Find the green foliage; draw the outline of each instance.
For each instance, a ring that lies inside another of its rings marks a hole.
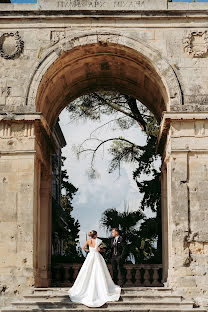
[[[124,236],[127,236],[132,229],[136,226],[138,222],[144,219],[145,217],[144,213],[140,210],[129,212],[130,211],[126,210],[123,212],[119,212],[115,209],[112,208],[105,211],[103,214],[101,221],[102,226],[106,228],[107,230],[111,230],[114,226],[120,228]]]
[[[69,257],[71,263],[75,262],[82,262],[83,258],[84,258],[82,253],[78,245],[79,243],[79,238],[80,226],[79,221],[74,219],[71,214],[73,210],[72,202],[73,198],[78,190],[74,185],[69,182],[69,178],[67,172],[67,171],[62,169],[61,176],[62,176],[61,185],[62,192],[61,203],[63,210],[64,210],[65,220],[67,222],[67,226],[68,232],[64,232],[62,237],[64,241],[64,247],[65,255]],[[62,166],[64,165],[65,157],[62,157]]]
[[[123,238],[127,241],[127,247],[126,260],[128,256],[132,259],[134,259],[136,264],[140,263],[144,263],[148,262],[151,257],[156,253],[154,246],[154,242],[155,234],[151,236],[143,236],[144,232],[143,231],[143,225],[147,219],[146,218],[144,213],[139,209],[135,211],[131,211],[131,212],[127,209],[124,210],[124,212],[120,212],[115,209],[108,209],[103,213],[101,221],[101,225],[109,231],[114,227],[119,227]],[[104,255],[107,262],[110,262],[110,242],[111,238],[105,240],[108,246],[107,252]]]
[[[117,107],[123,108],[127,108],[126,101],[124,96],[117,93],[107,92],[101,91],[103,92],[92,93],[82,96],[70,103],[67,107],[67,109],[70,113],[72,120],[78,120],[82,119],[86,120],[90,119],[95,121],[100,120],[102,115],[107,115],[118,114],[118,110],[114,109],[113,105],[117,105]],[[126,122],[119,121],[121,126],[123,125],[125,129],[128,124],[127,120]],[[129,127],[131,127],[132,123],[131,119],[129,119],[130,125],[129,123]]]
[[[156,171],[158,170],[153,169],[151,173],[152,173],[152,179],[148,180],[145,180],[141,182],[138,181],[136,182],[138,187],[141,194],[144,194],[141,204],[141,208],[144,210],[146,208],[151,208],[152,211],[155,212],[158,210],[161,205],[161,192],[160,173]],[[151,193],[150,191],[151,189]]]
[[[100,139],[96,149],[85,149],[93,152],[93,160],[99,147],[111,140],[114,142],[108,150],[112,157],[109,167],[109,174],[118,169],[120,170],[121,162],[135,162],[136,168],[133,173],[133,177],[138,187],[140,193],[143,194],[140,210],[134,213],[129,213],[120,215],[115,209],[107,210],[102,218],[102,224],[107,228],[121,226],[123,234],[129,241],[129,253],[135,257],[137,264],[141,261],[154,261],[156,264],[161,262],[162,237],[161,226],[161,200],[160,171],[156,170],[155,166],[155,162],[160,160],[160,155],[155,154],[156,144],[159,126],[153,114],[143,105],[138,101],[130,96],[109,92],[98,92],[81,97],[70,105],[67,109],[71,112],[73,119],[80,118],[95,120],[100,120],[102,115],[111,115],[113,119],[110,122],[124,130],[136,125],[140,126],[147,135],[147,140],[145,146],[140,146],[121,137],[113,139],[106,140],[100,143]],[[147,208],[149,208],[156,213],[156,217],[147,219],[144,214],[140,215],[141,219],[137,220],[138,215]],[[138,231],[137,224],[138,221],[143,221]],[[157,250],[154,249],[153,244],[157,239]],[[91,172],[96,176],[94,167],[92,165]]]
[[[63,169],[64,163],[64,162],[66,159],[66,157],[62,156],[62,163],[61,180],[61,188],[63,192],[64,190],[65,195],[61,197],[63,198],[61,199],[65,198],[67,199],[63,200],[63,205],[69,206],[68,207],[69,209],[70,205],[72,209],[71,202],[74,196],[78,190],[73,184],[69,182],[69,177],[65,168],[65,170]],[[66,202],[68,199],[68,203],[66,205]],[[63,207],[65,206],[61,206]]]
[[[111,173],[117,169],[120,168],[122,162],[135,162],[136,157],[140,154],[143,149],[141,146],[139,148],[138,146],[131,143],[132,142],[127,142],[119,140],[114,140],[112,145],[111,146],[108,150],[113,157],[109,165],[109,173]]]

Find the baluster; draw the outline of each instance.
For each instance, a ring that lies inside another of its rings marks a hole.
[[[153,280],[152,286],[160,286],[160,284],[158,280],[159,280],[159,276],[158,271],[159,268],[154,268],[153,279]]]
[[[62,275],[61,272],[61,266],[58,266],[57,269],[57,274],[56,275],[57,279],[57,283],[60,283]]]
[[[70,282],[70,274],[71,276],[70,272],[70,268],[67,264],[67,267],[65,267],[65,271],[66,271],[65,275],[66,281],[66,286],[68,286]]]
[[[150,283],[150,279],[149,268],[147,268],[145,269],[144,278],[144,284],[143,282],[144,286],[150,286],[151,284]]]
[[[136,272],[135,277],[135,286],[141,286],[142,285],[141,280],[141,275],[140,268],[139,267],[135,267]]]
[[[137,287],[140,286],[161,286],[160,275],[160,270],[163,270],[161,265],[133,265],[127,264],[129,265],[125,265],[126,273],[126,286],[131,287],[134,285]],[[63,286],[63,285],[67,286],[71,286],[74,282],[77,277],[79,271],[82,266],[81,264],[64,265],[64,264],[59,263],[52,266],[52,278],[53,282],[57,285]],[[111,264],[107,266],[112,277],[113,275],[112,268]],[[119,271],[118,274],[118,284],[121,285],[121,276]],[[131,270],[135,270],[135,274],[132,282],[133,271]]]
[[[126,286],[132,286],[132,266],[126,266],[127,273],[126,276]]]
[[[65,265],[64,268],[64,279],[65,285],[67,285],[68,279],[68,265]]]
[[[108,268],[110,272],[111,277],[113,277],[113,272],[112,265],[108,265]]]
[[[74,265],[73,268],[74,269],[73,276],[73,283],[77,277],[80,267],[80,265]]]
[[[70,267],[69,271],[70,273],[70,286],[73,285],[74,280],[73,276],[74,274],[73,263]]]
[[[63,265],[60,267],[59,274],[60,272],[60,277],[59,282],[63,285],[65,281],[65,268]]]
[[[61,284],[62,280],[62,270],[61,272],[62,267],[58,265],[56,267],[56,281],[55,279],[56,286],[59,286]]]
[[[119,270],[118,273],[118,285],[121,285],[122,280],[121,279],[121,275]]]
[[[52,273],[52,278],[53,282],[56,282],[58,278],[57,274],[58,276],[57,272],[57,270],[58,272],[57,267],[52,267],[52,271],[51,269]]]

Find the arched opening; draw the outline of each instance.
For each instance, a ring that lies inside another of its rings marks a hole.
[[[162,112],[170,110],[170,93],[167,89],[162,78],[152,63],[146,56],[131,48],[119,44],[98,42],[98,43],[75,47],[69,51],[62,53],[45,72],[40,82],[36,98],[36,111],[42,113],[52,134],[54,134],[57,119],[61,111],[71,102],[82,95],[101,90],[112,91],[116,91],[133,97],[137,99],[147,107],[154,115],[159,123],[162,118]],[[44,165],[46,169],[42,170],[40,165],[37,173],[39,181],[40,197],[37,201],[37,214],[40,210],[39,216],[40,226],[36,228],[37,236],[35,258],[35,264],[37,272],[36,284],[39,286],[49,285],[48,281],[50,277],[50,246],[51,242],[50,233],[51,229],[50,220],[47,222],[48,226],[43,229],[44,221],[41,221],[41,212],[44,206],[43,219],[51,215],[46,211],[51,211],[51,201],[50,197],[51,179],[51,159],[52,151],[47,143],[41,143],[39,146],[39,153],[41,154],[41,149],[46,153],[47,157]],[[166,251],[164,254],[163,261],[165,269],[164,276],[164,282],[167,277],[168,265],[168,254],[167,231],[163,235],[163,247]],[[44,256],[40,255],[40,251],[44,249],[46,242],[49,246]],[[40,277],[46,269],[49,274],[42,278]],[[41,163],[41,156],[38,161]],[[165,203],[163,209],[166,210]],[[163,223],[168,221],[163,219]]]
[[[132,49],[120,45],[110,44],[98,44],[88,45],[81,47],[75,48],[68,52],[63,53],[49,68],[42,79],[37,95],[36,106],[37,111],[42,113],[50,126],[54,125],[60,113],[64,107],[72,101],[82,95],[97,90],[117,91],[123,94],[131,95],[143,103],[155,116],[158,121],[161,121],[162,111],[169,111],[169,104],[168,95],[161,78],[145,56]]]

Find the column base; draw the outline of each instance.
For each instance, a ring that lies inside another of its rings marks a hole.
[[[52,283],[51,274],[51,272],[47,270],[42,270],[40,269],[36,271],[35,282],[35,287],[50,287]]]

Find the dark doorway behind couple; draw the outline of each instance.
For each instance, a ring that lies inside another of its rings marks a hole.
[[[69,289],[69,296],[72,302],[81,303],[89,307],[100,307],[109,301],[118,301],[120,297],[121,292],[121,288],[124,284],[125,280],[125,277],[123,265],[126,251],[126,245],[123,239],[119,234],[119,230],[115,227],[112,231],[113,237],[111,243],[111,258],[113,273],[113,279],[112,279],[105,261],[101,253],[106,250],[102,247],[102,240],[97,237],[97,233],[94,229],[88,233],[90,239],[86,241],[83,247],[85,251],[89,252],[81,268],[72,288]],[[118,273],[120,270],[121,278],[122,282],[121,287],[117,285],[118,279]]]

